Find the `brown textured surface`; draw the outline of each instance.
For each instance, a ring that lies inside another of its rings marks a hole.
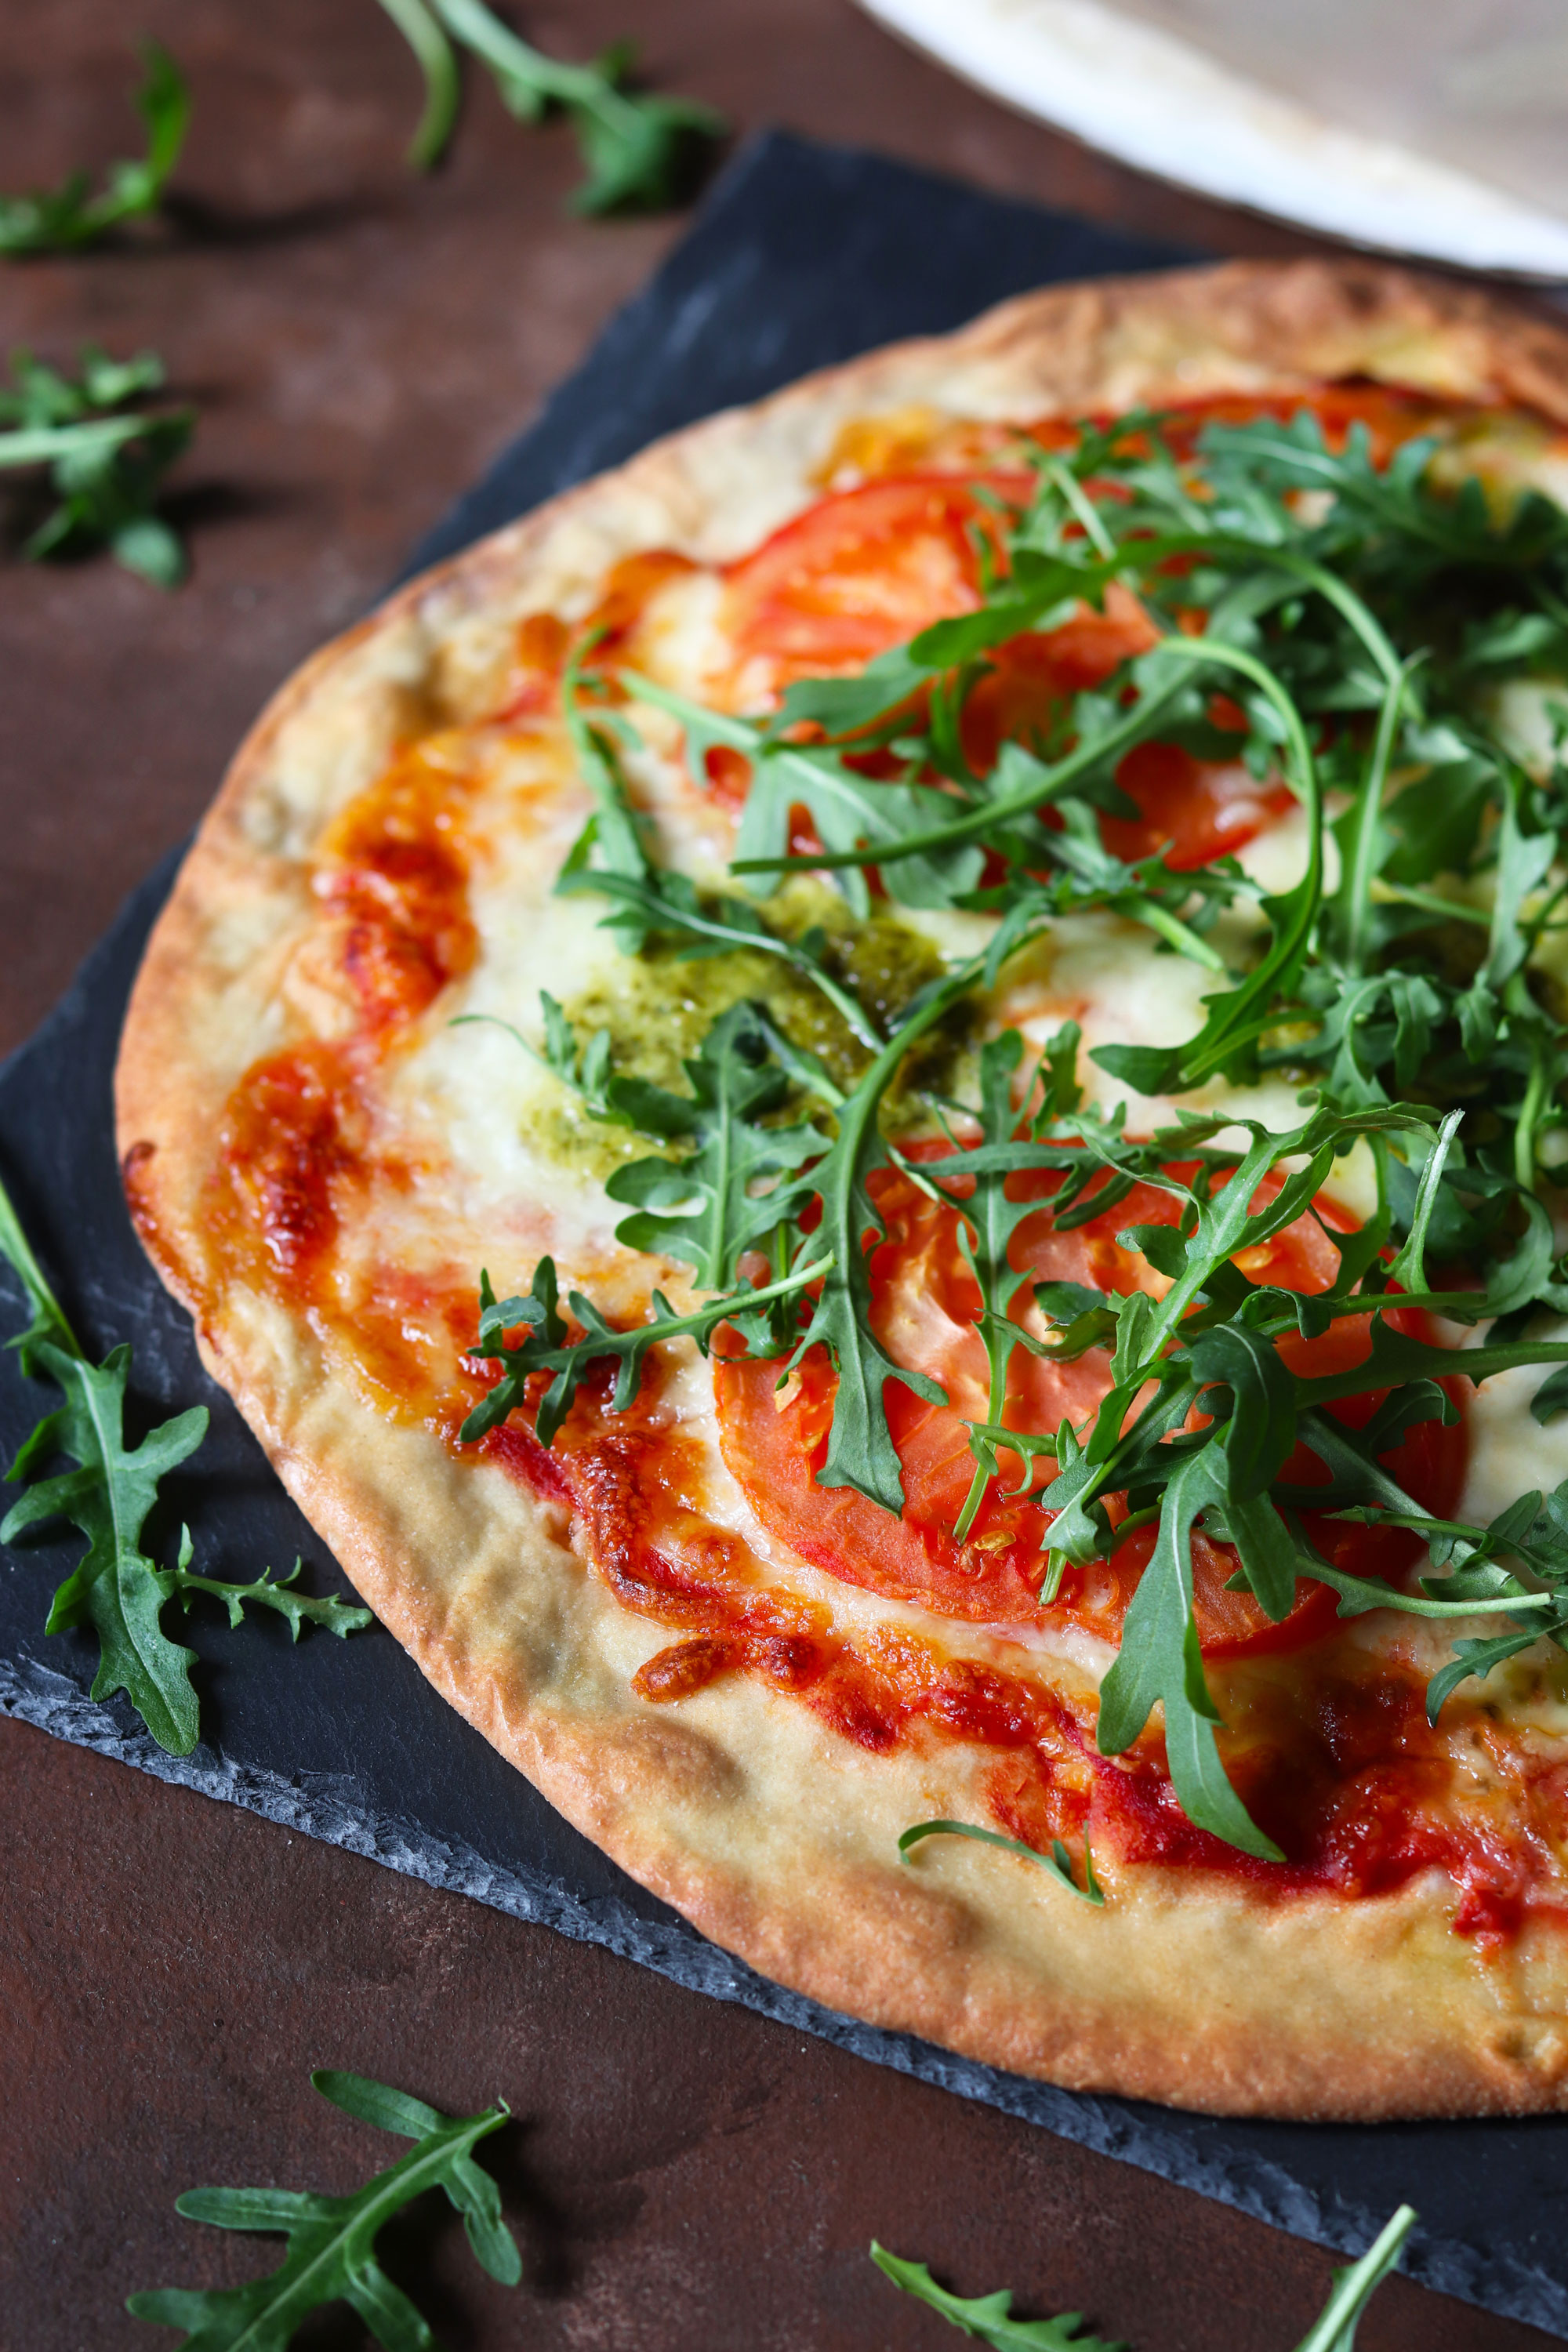
[[[388,2242],[451,2347],[874,2347],[958,2341],[877,2278],[862,2252],[872,2232],[973,2293],[1005,2281],[1032,2310],[1079,2307],[1150,2352],[1261,2352],[1296,2340],[1325,2288],[1328,2257],[1184,2192],[669,1986],[645,1972],[7,1724],[0,1724],[0,2107],[8,2126],[0,2194],[0,2343],[6,2352],[98,2352],[163,2341],[118,2312],[132,2285],[241,2280],[276,2252],[178,2221],[173,2196],[203,2179],[348,2187],[391,2148],[308,2090],[312,2063],[357,2066],[454,2107],[504,2091],[521,2117],[497,2153],[530,2265],[521,2296],[490,2288],[439,2213]],[[141,249],[0,271],[0,338],[63,359],[83,338],[161,348],[203,424],[184,475],[196,579],[168,601],[101,564],[39,573],[0,563],[1,1045],[26,1034],[140,873],[194,822],[260,698],[309,647],[352,615],[659,257],[679,224],[578,225],[559,210],[574,165],[565,134],[525,135],[477,88],[450,173],[422,185],[398,167],[416,99],[412,72],[372,0],[145,0],[132,16],[109,0],[4,0],[0,93],[7,184],[52,178],[70,161],[129,152],[127,31],[145,24],[182,57],[198,101],[178,223]],[[654,68],[751,126],[766,120],[879,146],[1012,192],[1228,252],[1296,252],[1300,239],[1137,180],[957,87],[836,0],[581,0],[530,12],[534,36],[577,55],[636,20]],[[1544,2339],[1398,2284],[1379,2298],[1362,2351],[1493,2352]],[[317,2346],[364,2340],[329,2326]]]

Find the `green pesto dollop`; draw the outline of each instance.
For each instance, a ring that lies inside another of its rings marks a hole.
[[[614,1069],[682,1094],[689,1090],[683,1063],[695,1056],[713,1024],[739,1001],[761,1002],[792,1043],[817,1055],[837,1085],[850,1089],[872,1055],[821,991],[773,956],[747,950],[692,961],[654,943],[641,954],[626,956],[597,984],[564,1001],[563,1008],[581,1044],[607,1029]],[[776,935],[794,940],[816,926],[827,935],[823,959],[835,978],[851,990],[879,1031],[891,1030],[915,993],[945,969],[936,948],[889,913],[857,921],[837,893],[815,882],[794,882],[762,908]],[[618,1167],[662,1148],[645,1135],[602,1122],[563,1086],[528,1120],[529,1141],[555,1161],[603,1181]],[[922,1039],[884,1106],[889,1125],[902,1131],[930,1120],[916,1097],[921,1089],[947,1092],[972,1022],[965,1006],[950,1024]],[[801,1104],[784,1115],[801,1116]]]

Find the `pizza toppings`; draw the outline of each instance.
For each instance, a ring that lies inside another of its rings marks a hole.
[[[608,1182],[624,1251],[682,1269],[691,1295],[608,1312],[536,1252],[528,1290],[483,1299],[464,1439],[550,1491],[617,1596],[677,1635],[638,1672],[639,1697],[678,1705],[732,1672],[758,1674],[864,1747],[945,1729],[992,1752],[991,1818],[1039,1852],[1102,1821],[1109,1851],[1363,1892],[1428,1865],[1476,1885],[1484,1837],[1453,1830],[1452,1748],[1421,1712],[1545,1636],[1568,1648],[1568,1496],[1526,1493],[1486,1527],[1459,1519],[1465,1393],[1495,1373],[1568,1362],[1543,1315],[1568,1311],[1547,1197],[1568,1121],[1568,1059],[1550,976],[1568,805],[1548,689],[1568,663],[1568,518],[1530,493],[1495,514],[1474,482],[1454,490],[1456,440],[1476,419],[1394,392],[1351,386],[1315,400],[1018,431],[901,427],[890,470],[863,436],[861,478],[838,487],[709,583],[724,656],[701,695],[664,661],[658,614],[693,586],[690,561],[656,551],[619,567],[575,641],[550,614],[522,624],[501,720],[563,724],[595,812],[557,886],[608,903],[605,922],[627,952],[784,970],[837,1026],[832,1067],[778,1012],[738,997],[686,1066],[686,1092],[653,1086],[547,996],[542,1059],[590,1115],[649,1140]],[[317,891],[354,1005],[350,1060],[416,1038],[475,956],[461,829],[415,747],[329,843]],[[660,1413],[661,1367],[694,1344],[710,1357],[723,1460],[758,1528],[811,1569],[906,1613],[1037,1647],[1062,1632],[1102,1646],[1098,1705],[899,1635],[871,1649],[708,1522],[657,1536],[679,1421]],[[297,1281],[331,1240],[344,1088],[316,1127],[306,1067],[252,1072],[230,1113],[232,1179],[276,1280]],[[1149,1026],[1082,1047],[1069,943],[1105,939],[1145,981]],[[872,1001],[842,945],[880,921],[920,941],[932,975]],[[671,775],[734,852],[722,884],[655,821]],[[1374,1613],[1407,1644],[1394,1664],[1339,1622]],[[840,892],[831,919],[800,923],[782,884]],[[1523,689],[1548,716],[1526,745],[1506,701]],[[1535,1397],[1542,1421],[1568,1401],[1568,1369]]]
[[[946,1402],[917,1396],[895,1376],[884,1391],[889,1425],[900,1466],[904,1505],[896,1517],[851,1487],[820,1485],[837,1386],[826,1349],[809,1349],[780,1387],[776,1365],[721,1348],[714,1382],[725,1458],[763,1527],[826,1572],[945,1616],[997,1625],[1035,1622],[1047,1570],[1055,1461],[1019,1458],[995,1440],[999,1476],[984,1483],[974,1509],[973,1428],[996,1422],[1035,1433],[1091,1420],[1113,1385],[1110,1355],[1103,1345],[1067,1354],[1016,1344],[1006,1361],[1004,1402],[993,1411],[972,1237],[960,1204],[973,1181],[945,1192],[940,1157],[921,1160],[937,1198],[898,1170],[879,1171],[870,1185],[885,1236],[870,1255],[870,1324],[894,1361],[935,1381]],[[1117,1238],[1130,1226],[1174,1227],[1180,1197],[1140,1182],[1113,1208],[1058,1233],[1048,1206],[1055,1178],[1025,1174],[1006,1182],[1038,1205],[1017,1223],[1008,1264],[1020,1279],[1010,1313],[1026,1339],[1025,1297],[1060,1283],[1104,1297],[1160,1296],[1168,1285],[1144,1255]],[[1235,1548],[1194,1531],[1194,1622],[1205,1657],[1289,1650],[1329,1630],[1335,1595],[1302,1575],[1284,1618],[1274,1621],[1250,1590],[1227,1590],[1240,1564]],[[1147,1515],[1105,1557],[1066,1565],[1044,1617],[1079,1624],[1114,1643],[1155,1547]],[[1379,1462],[1424,1510],[1446,1517],[1458,1502],[1465,1457],[1460,1418],[1417,1422]],[[1329,1290],[1336,1266],[1333,1211],[1321,1202],[1250,1253],[1249,1279],[1310,1297]],[[1418,1549],[1409,1534],[1379,1525],[1352,1526],[1307,1509],[1301,1520],[1308,1539],[1330,1564],[1360,1579],[1398,1576]],[[1276,1346],[1302,1380],[1364,1360],[1372,1344],[1364,1318],[1353,1318],[1306,1340],[1291,1330]],[[1328,1411],[1348,1426],[1365,1426],[1386,1400],[1375,1391],[1336,1401]],[[1319,1484],[1326,1474],[1308,1444],[1298,1444],[1281,1475],[1295,1486]],[[1430,1338],[1426,1318],[1394,1312],[1391,1325]],[[1112,1535],[1120,1536],[1127,1500],[1108,1497]]]

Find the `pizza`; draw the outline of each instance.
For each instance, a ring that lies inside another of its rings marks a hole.
[[[415,582],[288,683],[241,750],[154,931],[132,999],[116,1081],[124,1188],[142,1241],[292,1495],[424,1675],[582,1831],[722,1947],[825,2005],[1029,2075],[1223,2112],[1366,2118],[1568,2105],[1568,1383],[1560,1171],[1567,1158],[1568,337],[1482,296],[1361,262],[1246,266],[1050,289],[685,430]]]

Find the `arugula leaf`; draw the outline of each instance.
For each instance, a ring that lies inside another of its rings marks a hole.
[[[894,2256],[873,2240],[870,2249],[872,2261],[893,2284],[995,2352],[1126,2352],[1126,2347],[1081,2335],[1082,2316],[1075,2313],[1027,2323],[1013,2316],[1011,2293],[1005,2290],[970,2299],[956,2296],[935,2282],[926,2265]],[[1400,2206],[1363,2258],[1333,2272],[1331,2292],[1322,2312],[1296,2352],[1353,2352],[1357,2326],[1375,2289],[1397,2269],[1404,2245],[1417,2217],[1413,2207]]]
[[[803,1247],[826,1247],[831,1255],[808,1324],[790,1361],[796,1364],[814,1344],[826,1346],[838,1376],[826,1454],[816,1482],[826,1486],[849,1486],[897,1515],[903,1505],[901,1468],[887,1423],[882,1391],[895,1378],[920,1397],[944,1404],[946,1392],[930,1376],[894,1363],[870,1328],[869,1254],[885,1228],[868,1185],[871,1172],[889,1161],[890,1152],[878,1125],[880,1102],[915,1042],[955,1005],[974,983],[975,967],[968,964],[919,995],[896,1033],[837,1109],[838,1135],[811,1174],[822,1204],[821,1223]]]
[[[1308,864],[1301,878],[1289,891],[1261,902],[1271,929],[1268,947],[1254,971],[1238,985],[1204,1000],[1208,1013],[1204,1027],[1185,1046],[1170,1050],[1110,1045],[1095,1049],[1090,1058],[1143,1094],[1189,1089],[1215,1073],[1240,1074],[1277,997],[1293,988],[1305,961],[1321,901],[1323,865],[1321,785],[1318,767],[1299,710],[1265,665],[1239,649],[1193,641],[1194,656],[1217,660],[1252,680],[1278,710],[1295,771],[1292,781],[1307,812],[1309,829]]]
[[[644,820],[633,805],[621,762],[617,736],[626,725],[617,713],[601,710],[590,716],[582,666],[597,639],[591,635],[574,647],[562,678],[562,710],[579,767],[594,795],[596,812],[568,857],[556,887],[570,888],[580,876],[609,874],[644,882],[649,876]]]
[[[275,1579],[268,1569],[248,1585],[198,1575],[189,1569],[194,1549],[188,1528],[183,1526],[175,1568],[154,1572],[164,1598],[178,1595],[188,1612],[193,1596],[205,1595],[219,1601],[226,1606],[231,1629],[240,1626],[246,1603],[266,1606],[283,1617],[289,1626],[291,1639],[297,1643],[303,1623],[318,1624],[342,1639],[374,1623],[373,1612],[363,1605],[349,1603],[337,1595],[312,1597],[293,1590],[304,1564],[299,1556],[291,1569]]]
[[[156,1428],[135,1448],[125,1447],[122,1424],[131,1349],[117,1347],[100,1368],[47,1339],[35,1339],[26,1349],[31,1370],[55,1381],[64,1392],[64,1405],[39,1423],[6,1474],[11,1480],[33,1477],[38,1461],[64,1452],[78,1464],[76,1470],[35,1481],[0,1524],[0,1542],[10,1544],[26,1528],[66,1517],[88,1538],[88,1552],[55,1593],[45,1631],[83,1627],[96,1634],[101,1653],[90,1696],[100,1700],[122,1690],[160,1745],[174,1754],[188,1754],[196,1744],[198,1705],[189,1675],[196,1654],[164,1636],[158,1622],[165,1594],[157,1569],[142,1549],[142,1530],[163,1475],[194,1453],[205,1436],[206,1408],[194,1408]]]
[[[425,106],[406,152],[407,163],[416,171],[432,170],[444,154],[456,123],[461,95],[461,83],[457,57],[440,23],[422,0],[381,0],[382,5],[408,43],[418,64],[425,84]]]
[[[416,2142],[408,2153],[347,2197],[276,2189],[197,2189],[180,2195],[175,2208],[184,2217],[229,2230],[283,2234],[289,2252],[277,2270],[241,2287],[202,2290],[161,2289],[132,2294],[125,2307],[137,2318],[188,2331],[181,2339],[189,2352],[285,2352],[303,2320],[327,2304],[345,2300],[385,2352],[435,2352],[436,2339],[415,2305],[380,2267],[374,2250],[378,2233],[404,2206],[437,2187],[462,2218],[470,2247],[482,2267],[503,2285],[517,2285],[522,2273],[516,2242],[503,2221],[497,2183],[473,2159],[475,2146],[507,2122],[511,2112],[503,2099],[474,2116],[452,2118],[404,2093],[357,2074],[323,2070],[310,2075],[315,2090],[350,2116]]]
[[[1568,1616],[1561,1616],[1547,1623],[1542,1623],[1520,1633],[1482,1639],[1457,1640],[1454,1658],[1432,1677],[1427,1686],[1426,1707],[1428,1721],[1435,1726],[1447,1699],[1462,1682],[1472,1675],[1485,1678],[1495,1666],[1533,1646],[1543,1634],[1568,1647]]]
[[[1075,2313],[1027,2323],[1012,2315],[1012,2294],[1006,2289],[972,2299],[958,2297],[936,2284],[926,2265],[896,2257],[873,2240],[870,2249],[871,2259],[891,2283],[940,2314],[965,2334],[999,2352],[1127,2352],[1124,2345],[1081,2334],[1082,2315]]]
[[[900,1858],[907,1862],[914,1846],[931,1835],[956,1835],[1013,1853],[1040,1867],[1075,1895],[1094,1906],[1102,1906],[1105,1900],[1095,1875],[1091,1855],[1087,1841],[1085,1847],[1085,1887],[1079,1887],[1074,1878],[1068,1852],[1062,1841],[1054,1841],[1048,1855],[1020,1841],[974,1824],[946,1819],[937,1819],[912,1825],[900,1833],[898,1843]]]
[[[179,584],[187,568],[181,542],[155,508],[163,476],[191,442],[195,413],[189,409],[124,413],[128,404],[163,383],[163,363],[150,352],[121,364],[89,346],[82,352],[80,375],[75,383],[19,351],[11,355],[13,391],[1,388],[0,433],[0,470],[47,467],[58,502],[23,546],[24,556],[32,562],[106,545],[123,566],[163,588]]]
[[[1190,1531],[1204,1509],[1225,1499],[1227,1490],[1216,1440],[1185,1454],[1164,1489],[1155,1549],[1129,1605],[1119,1654],[1101,1684],[1098,1742],[1101,1754],[1120,1755],[1138,1738],[1154,1704],[1163,1706],[1166,1751],[1173,1783],[1189,1818],[1241,1850],[1267,1860],[1283,1861],[1281,1849],[1252,1822],[1232,1787],[1218,1756],[1214,1728],[1221,1719],[1208,1692],[1194,1618]]]
[[[790,1077],[778,1063],[764,1061],[768,1043],[750,1005],[733,1006],[710,1030],[697,1056],[685,1063],[692,1095],[684,1098],[647,1086],[641,1087],[637,1123],[645,1131],[691,1142],[694,1150],[679,1160],[652,1157],[616,1170],[605,1188],[612,1200],[640,1211],[616,1226],[616,1238],[631,1248],[677,1257],[690,1265],[700,1286],[720,1291],[736,1283],[739,1258],[803,1209],[815,1186],[787,1181],[826,1150],[825,1137],[809,1124],[784,1128],[759,1123],[781,1107],[789,1092]]]
[[[13,257],[78,249],[95,241],[118,224],[155,211],[183,148],[190,113],[189,91],[176,64],[158,42],[147,37],[139,44],[144,73],[134,100],[148,131],[146,157],[110,165],[101,192],[93,197],[87,172],[73,172],[56,190],[0,198],[0,254]]]
[[[504,103],[521,121],[537,124],[554,110],[566,113],[572,123],[588,176],[571,200],[574,210],[589,215],[665,208],[684,199],[712,145],[729,128],[718,111],[696,100],[651,95],[628,87],[636,58],[629,44],[616,44],[590,64],[575,67],[550,58],[520,37],[478,0],[382,0],[413,49],[426,81],[426,106],[408,155],[416,168],[429,169],[445,151],[456,117],[459,83],[452,39],[479,58],[492,76]]]
[[[236,1625],[247,1601],[271,1607],[287,1617],[296,1641],[301,1621],[318,1622],[342,1636],[373,1622],[369,1612],[335,1599],[313,1600],[289,1591],[300,1563],[283,1580],[240,1586],[192,1574],[189,1530],[185,1529],[174,1570],[160,1569],[142,1549],[142,1530],[163,1475],[189,1457],[206,1435],[207,1409],[195,1407],[152,1430],[135,1448],[124,1444],[123,1415],[132,1350],[120,1346],[98,1367],[86,1359],[26,1241],[8,1196],[0,1186],[0,1251],[21,1282],[32,1313],[27,1328],[12,1339],[27,1377],[51,1380],[63,1392],[64,1403],[37,1423],[5,1475],[28,1485],[0,1526],[0,1542],[10,1544],[26,1528],[64,1517],[88,1538],[88,1551],[54,1594],[45,1632],[81,1627],[96,1634],[100,1656],[89,1695],[102,1700],[122,1690],[157,1742],[174,1755],[189,1754],[198,1739],[198,1702],[189,1676],[196,1654],[165,1636],[159,1621],[163,1604],[177,1591],[186,1603],[196,1591],[223,1600]],[[41,1477],[44,1464],[64,1454],[77,1468]]]
[[[762,1307],[803,1292],[827,1272],[830,1262],[825,1256],[760,1289],[742,1286],[680,1318],[658,1290],[652,1292],[652,1318],[628,1331],[617,1331],[582,1293],[571,1292],[568,1304],[585,1336],[573,1342],[559,1310],[558,1280],[553,1260],[540,1259],[528,1294],[497,1301],[487,1273],[481,1273],[479,1329],[471,1353],[502,1367],[501,1378],[461,1425],[459,1443],[473,1444],[528,1401],[530,1383],[538,1373],[553,1374],[538,1404],[535,1425],[541,1444],[549,1446],[594,1362],[612,1359],[618,1366],[611,1409],[624,1412],[638,1393],[646,1358],[654,1345],[690,1337],[704,1353],[720,1323],[751,1318]],[[505,1332],[525,1326],[526,1338],[509,1349]]]
[[[1355,2263],[1335,2270],[1331,2293],[1322,2313],[1299,2346],[1296,2352],[1353,2352],[1357,2326],[1375,2289],[1397,2269],[1404,2245],[1418,2216],[1411,2206],[1401,2205],[1364,2254]]]

